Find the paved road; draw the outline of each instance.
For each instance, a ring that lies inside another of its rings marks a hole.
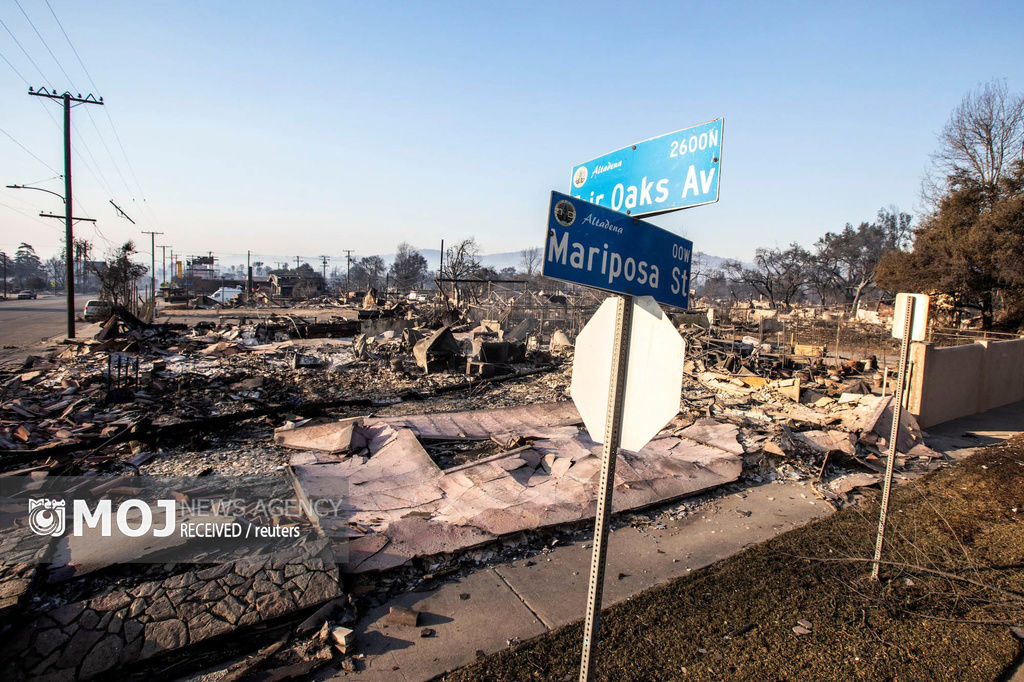
[[[0,300],[0,346],[23,346],[36,343],[43,339],[66,333],[65,300],[64,296],[41,295],[35,300]],[[76,296],[76,315],[80,315],[85,304],[92,296]]]

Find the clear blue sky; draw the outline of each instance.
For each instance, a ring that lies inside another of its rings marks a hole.
[[[75,108],[75,213],[99,219],[97,227],[110,243],[134,237],[148,253],[141,229],[164,231],[157,239],[180,253],[259,254],[269,262],[284,257],[390,253],[402,239],[424,249],[473,235],[488,254],[541,245],[550,189],[568,190],[570,166],[626,144],[721,116],[725,119],[720,203],[653,218],[713,255],[749,259],[757,246],[811,245],[823,232],[871,218],[883,204],[917,212],[921,179],[942,124],[965,93],[986,80],[1005,77],[1012,92],[1024,89],[1024,3],[757,3],[229,2],[48,0],[108,105]],[[57,104],[28,96],[24,81],[0,59],[0,127],[55,170],[62,168],[62,153]],[[42,193],[0,189],[0,247],[11,252],[24,238],[46,257],[61,245],[62,223],[30,217],[42,210],[61,212],[59,200]],[[43,77],[1,26],[0,52],[31,84],[71,87],[14,0],[0,0],[0,16],[43,73]],[[18,0],[80,92],[94,91],[44,0]],[[39,181],[55,174],[0,132],[0,185]],[[86,224],[78,230],[105,250],[109,245]],[[137,221],[137,228],[114,214],[111,198]],[[59,180],[39,185],[62,192]]]

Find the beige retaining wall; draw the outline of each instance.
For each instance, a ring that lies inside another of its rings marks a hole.
[[[939,349],[925,343],[912,343],[910,389],[906,405],[924,428],[960,417],[979,413],[998,406],[1024,400],[1024,338],[1007,341],[979,341],[973,344]]]

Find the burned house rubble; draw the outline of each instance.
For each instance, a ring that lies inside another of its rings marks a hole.
[[[259,669],[272,678],[301,677],[327,665],[340,672],[362,666],[356,620],[397,591],[423,588],[479,562],[529,555],[537,538],[579,532],[594,515],[601,447],[585,429],[567,393],[580,303],[530,297],[526,314],[498,299],[474,303],[475,311],[410,301],[378,308],[372,291],[355,304],[324,302],[327,318],[288,309],[241,309],[221,319],[147,323],[120,309],[88,338],[60,344],[0,370],[0,485],[4,505],[0,536],[0,625],[4,633],[0,665],[8,678],[86,679],[128,674],[176,677],[219,666],[228,679],[244,679]],[[884,363],[864,352],[831,362],[746,318],[731,325],[687,312],[675,321],[688,346],[679,414],[640,452],[620,451],[616,466],[614,512],[621,516],[661,513],[693,495],[722,487],[799,481],[836,508],[853,502],[880,479],[893,415]],[[217,514],[243,529],[274,529],[274,540],[254,547],[231,541],[208,546],[181,538],[116,545],[39,534],[26,522],[25,502],[68,486],[84,499],[117,503],[138,497],[151,484],[204,521]],[[944,458],[928,447],[913,417],[903,412],[897,470],[906,476],[935,467]],[[218,489],[244,501],[232,509],[197,510],[192,503]],[[266,508],[261,499],[281,500],[282,508]],[[249,655],[236,662],[226,651]]]

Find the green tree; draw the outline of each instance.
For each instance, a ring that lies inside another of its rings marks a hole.
[[[912,252],[889,252],[880,265],[878,282],[891,290],[920,291],[946,295],[957,319],[967,310],[980,310],[983,328],[991,328],[1001,310],[1004,325],[1016,327],[1024,316],[1024,197],[1024,95],[1009,92],[1004,81],[993,81],[966,95],[939,135],[939,149],[933,156],[933,166],[926,181],[926,196],[932,208],[915,232]]]
[[[10,280],[14,275],[14,261],[4,252],[0,251],[0,275],[3,279],[3,281],[0,285],[0,295],[6,294]]]
[[[998,304],[1006,314],[1002,322],[1007,326],[1017,327],[1023,318],[1024,302],[1024,163],[1017,161],[1012,166],[1012,170],[993,185],[981,181],[963,172],[950,178],[948,193],[940,200],[936,210],[916,230],[912,252],[891,252],[882,260],[878,275],[879,283],[889,289],[947,295],[958,319],[968,309],[979,309],[984,329],[993,328]]]
[[[16,252],[14,262],[14,275],[18,282],[20,287],[41,288],[45,283],[45,273],[42,262],[32,246],[23,242],[19,246]]]

